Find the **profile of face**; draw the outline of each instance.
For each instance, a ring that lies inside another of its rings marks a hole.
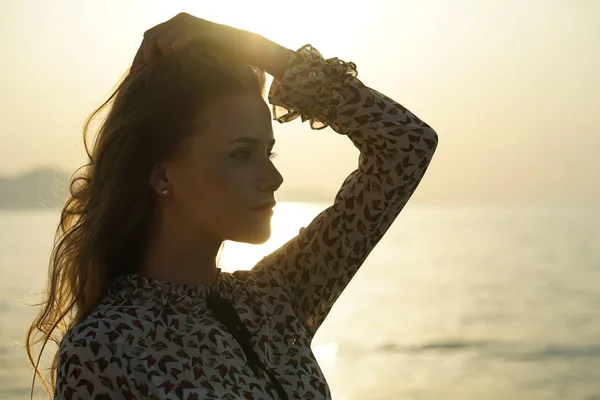
[[[272,214],[271,207],[263,207],[275,201],[274,192],[283,184],[283,178],[272,162],[272,151],[275,144],[269,107],[258,93],[238,93],[220,97],[205,113],[207,119],[205,128],[185,139],[185,155],[173,160],[163,161],[156,166],[152,174],[150,183],[159,196],[159,205],[164,218],[172,218],[171,222],[187,230],[194,236],[257,244],[265,243],[271,235],[270,223]],[[163,189],[168,189],[168,196],[159,195]]]

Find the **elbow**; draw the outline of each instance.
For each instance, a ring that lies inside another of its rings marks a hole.
[[[439,141],[438,139],[438,135],[435,130],[434,130],[430,127],[428,127],[426,132],[423,133],[423,139],[422,139],[426,149],[426,151],[431,157],[434,154],[438,146]]]

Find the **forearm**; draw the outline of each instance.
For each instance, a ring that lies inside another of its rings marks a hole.
[[[424,174],[437,146],[437,135],[433,129],[396,101],[364,85],[357,79],[356,65],[335,58],[326,60],[311,46],[305,46],[291,55],[281,81],[274,81],[269,94],[269,100],[274,106],[275,120],[286,122],[300,116],[303,121],[309,120],[314,130],[329,126],[337,133],[346,135],[360,151],[359,165],[344,181],[332,205],[321,213],[293,239],[255,265],[254,272],[262,279],[279,281],[287,292],[287,297],[305,326],[310,338],[314,335],[336,300],[411,197]]]

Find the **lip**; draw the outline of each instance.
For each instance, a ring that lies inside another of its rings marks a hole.
[[[267,208],[256,208],[252,209],[252,210],[264,215],[273,215],[274,213],[273,209],[271,208],[265,207]]]
[[[260,206],[251,208],[252,210],[263,211],[271,210],[275,207],[276,203],[275,201],[270,201]]]

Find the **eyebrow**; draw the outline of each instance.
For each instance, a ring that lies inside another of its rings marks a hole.
[[[261,140],[253,137],[239,137],[229,142],[229,144],[240,143],[238,142],[246,143],[254,145],[258,145],[262,143],[265,143]],[[275,143],[275,139],[272,140],[267,143],[270,145],[274,145]]]

